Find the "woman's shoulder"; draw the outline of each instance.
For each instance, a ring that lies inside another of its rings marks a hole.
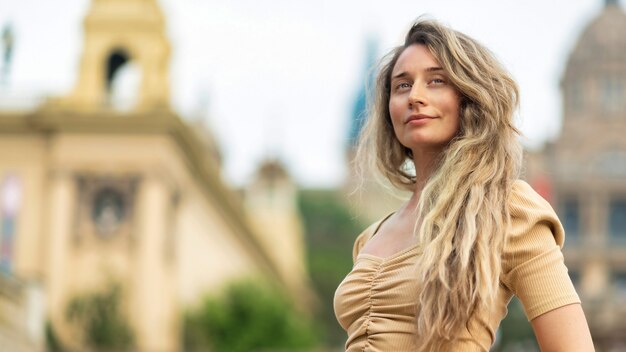
[[[522,180],[516,180],[513,184],[508,203],[508,208],[511,219],[509,235],[514,241],[516,237],[522,236],[537,227],[547,227],[553,238],[561,248],[564,241],[564,233],[563,228],[552,206],[526,182]]]
[[[535,209],[539,209],[544,211],[548,210],[553,211],[549,203],[530,186],[526,181],[517,179],[513,182],[509,200],[510,211],[514,211],[518,215],[527,211]]]
[[[560,249],[564,243],[564,230],[555,212],[549,203],[526,182],[519,180],[514,183],[508,202],[510,217],[502,258],[505,271],[510,270],[532,258],[542,256],[547,252]]]
[[[390,217],[393,213],[382,218],[371,224],[364,230],[359,234],[355,240],[353,248],[353,262],[356,261],[357,256],[365,244],[378,230],[384,221]]]

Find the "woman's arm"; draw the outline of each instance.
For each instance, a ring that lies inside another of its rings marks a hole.
[[[553,310],[539,316],[532,320],[531,324],[542,352],[581,352],[594,351],[593,343],[584,313],[580,304],[571,304]]]

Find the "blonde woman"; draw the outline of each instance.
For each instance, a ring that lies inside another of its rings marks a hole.
[[[521,300],[542,351],[593,351],[593,344],[579,298],[568,276],[560,248],[564,240],[563,229],[551,206],[526,183],[518,179],[521,162],[521,149],[512,116],[518,102],[518,89],[515,82],[486,48],[471,38],[433,21],[419,20],[410,29],[403,44],[389,54],[378,75],[375,101],[361,136],[357,157],[366,164],[374,166],[395,186],[412,191],[411,199],[394,213],[369,227],[356,239],[353,253],[354,267],[337,289],[334,302],[337,319],[348,334],[346,349],[350,351],[488,351],[513,294]]]

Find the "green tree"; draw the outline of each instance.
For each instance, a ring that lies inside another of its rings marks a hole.
[[[68,320],[73,323],[81,330],[84,341],[87,347],[96,351],[127,351],[132,350],[134,340],[133,333],[129,325],[121,313],[121,290],[118,284],[112,284],[103,292],[95,292],[83,294],[72,299],[69,304],[66,312]]]
[[[208,296],[198,308],[186,314],[184,321],[184,345],[186,351],[242,352],[255,351],[289,351],[308,350],[314,347],[318,340],[313,326],[308,317],[297,313],[290,299],[279,288],[257,281],[247,280],[230,284],[221,295],[213,296]]]
[[[538,351],[539,349],[531,326],[527,319],[520,301],[515,297],[509,302],[507,315],[500,325],[497,342],[497,347],[493,350],[498,351]]]
[[[322,302],[317,318],[318,322],[325,327],[325,344],[329,346],[340,346],[344,344],[347,337],[345,333],[336,321],[333,308],[333,301],[335,290],[352,267],[352,249],[355,238],[366,227],[354,218],[346,206],[340,195],[335,191],[301,191],[299,198],[299,206],[305,229],[308,267],[312,282],[316,291]]]
[[[50,352],[63,352],[65,351],[58,338],[50,321],[47,321],[45,325],[45,335],[47,351]]]

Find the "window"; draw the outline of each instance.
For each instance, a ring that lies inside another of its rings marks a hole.
[[[568,89],[569,101],[569,105],[576,113],[584,107],[584,97],[583,90],[582,86],[580,82],[575,82],[570,85]]]
[[[613,272],[612,278],[613,286],[614,287],[618,294],[626,296],[626,272],[622,271],[615,271],[617,272]]]
[[[624,93],[623,84],[620,77],[605,77],[601,82],[601,95],[600,99],[602,106],[602,110],[606,112],[612,113],[620,111],[623,107]]]
[[[4,178],[0,184],[0,270],[6,274],[11,274],[13,269],[14,253],[14,247],[16,231],[16,222],[19,213],[21,202],[21,183],[19,178],[15,175],[9,174]]]
[[[609,206],[609,225],[608,223],[609,234],[611,241],[616,242],[626,242],[626,198],[622,199],[615,199],[610,201]]]
[[[560,202],[560,219],[562,222],[565,232],[565,237],[567,242],[578,242],[580,235],[580,227],[579,204],[578,199],[572,198],[567,198]]]
[[[619,146],[614,148],[608,149],[599,154],[596,158],[594,168],[596,172],[603,175],[611,177],[621,178],[626,177],[626,151],[620,150]]]

